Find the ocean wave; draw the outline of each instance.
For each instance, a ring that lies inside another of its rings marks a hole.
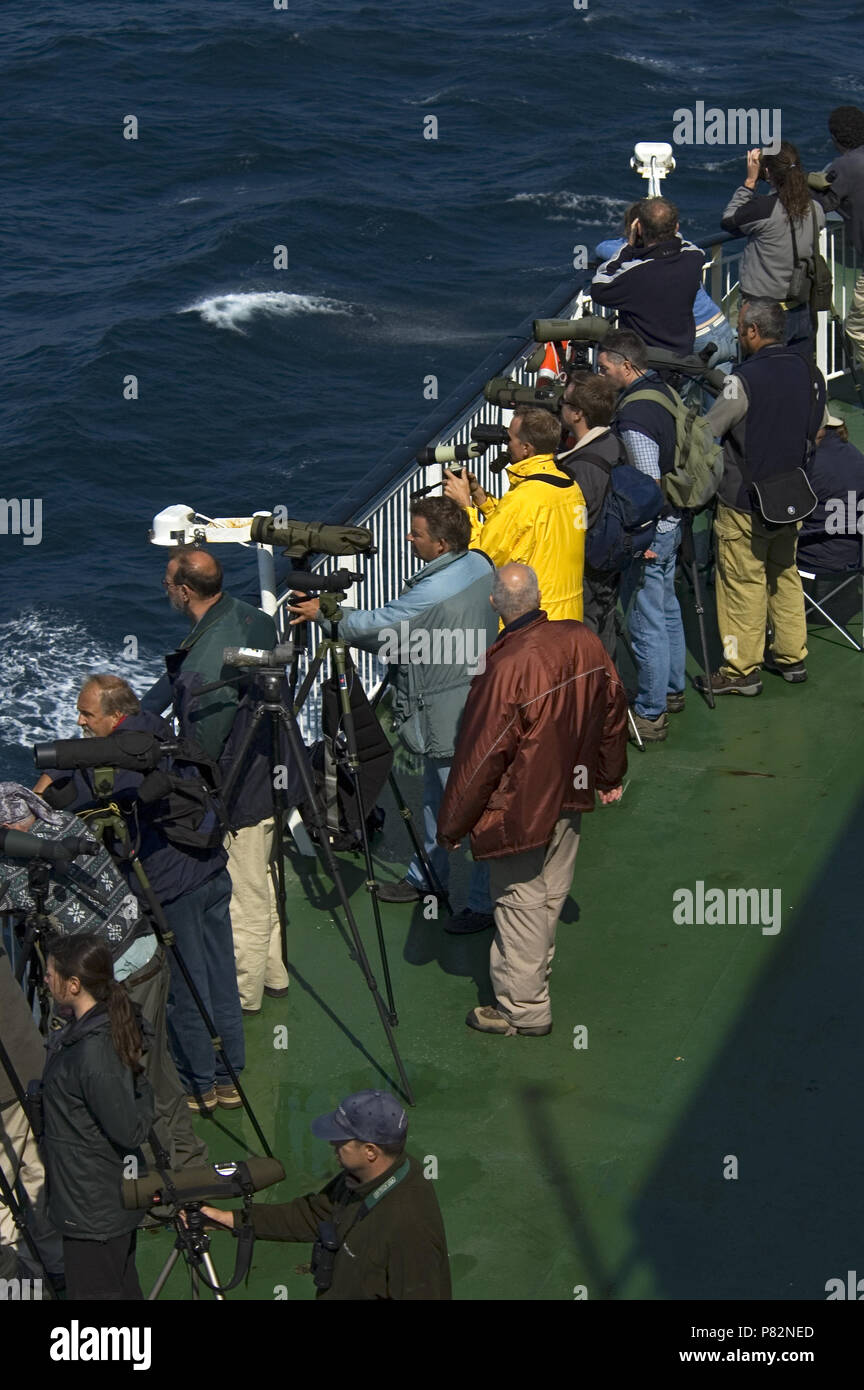
[[[121,675],[140,696],[164,673],[163,657],[138,651],[134,659],[124,658],[124,650],[133,647],[128,638],[122,637],[120,646],[93,635],[84,624],[53,610],[35,609],[21,614],[14,620],[0,624],[0,687],[5,692],[0,721],[0,744],[21,750],[31,743],[77,736],[76,705],[81,682],[88,673],[105,672]]]
[[[202,321],[218,328],[242,332],[242,325],[249,323],[256,314],[287,316],[304,313],[315,314],[351,314],[357,311],[353,305],[321,296],[295,294],[275,291],[236,292],[206,297],[177,312],[184,313],[199,312]]]
[[[518,193],[509,198],[507,202],[528,202],[549,210],[547,220],[554,221],[568,220],[562,214],[578,214],[581,220],[591,225],[605,226],[619,221],[628,205],[628,200],[597,194],[578,194],[567,191],[560,192]]]
[[[682,65],[680,61],[675,59],[660,59],[643,54],[630,51],[616,54],[608,55],[620,61],[624,61],[673,75],[680,75]],[[686,66],[688,73],[702,73],[706,71],[705,67],[693,64],[688,58]]]

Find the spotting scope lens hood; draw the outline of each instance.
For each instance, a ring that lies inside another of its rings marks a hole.
[[[589,315],[576,319],[538,319],[533,322],[533,337],[538,342],[559,342],[563,341],[602,342],[612,327],[610,320],[597,315]]]
[[[78,738],[33,746],[35,767],[40,770],[49,769],[67,770],[102,767],[107,767],[142,772],[154,769],[163,757],[175,750],[177,745],[160,741],[152,734],[142,731],[122,731],[103,738]]]
[[[137,1179],[125,1179],[121,1185],[124,1210],[145,1210],[154,1206],[176,1206],[213,1199],[222,1200],[242,1196],[248,1191],[259,1191],[285,1179],[284,1166],[276,1158],[250,1157],[246,1161],[187,1168],[173,1172],[153,1172]]]
[[[250,538],[255,543],[286,547],[286,551],[296,556],[304,554],[354,555],[372,550],[373,535],[369,528],[319,523],[309,523],[293,519],[279,520],[273,515],[259,515],[252,518]]]

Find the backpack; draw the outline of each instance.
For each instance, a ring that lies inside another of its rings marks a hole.
[[[628,395],[627,403],[643,400],[662,405],[675,419],[676,435],[674,466],[660,478],[660,486],[667,501],[675,507],[694,511],[705,507],[716,494],[723,474],[723,459],[722,450],[715,440],[705,415],[701,414],[698,406],[688,407],[671,387],[667,387],[671,400],[657,389],[645,388]]]
[[[168,765],[152,771],[145,776],[138,788],[137,801],[148,808],[147,819],[174,847],[202,851],[219,848],[228,830],[219,794],[220,779],[218,766],[195,741],[183,739],[175,743],[173,752],[162,761]]]
[[[590,444],[582,457],[607,470],[609,477],[607,491],[594,524],[586,534],[585,562],[594,570],[608,572],[622,571],[635,559],[640,558],[653,542],[658,518],[663,509],[663,499],[654,480],[629,463],[624,446],[619,442],[619,459],[614,464],[590,452]]]

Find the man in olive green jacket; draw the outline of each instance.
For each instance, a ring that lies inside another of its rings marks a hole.
[[[252,1210],[254,1232],[260,1238],[277,1241],[314,1242],[311,1269],[319,1298],[335,1300],[450,1300],[451,1287],[446,1237],[433,1183],[425,1179],[419,1161],[406,1155],[407,1115],[392,1094],[369,1090],[347,1097],[334,1112],[317,1118],[311,1126],[314,1135],[331,1143],[343,1171],[321,1190],[279,1205],[255,1205]],[[215,1225],[233,1226],[234,1215],[205,1205],[201,1210]]]

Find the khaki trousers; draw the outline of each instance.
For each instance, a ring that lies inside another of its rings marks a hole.
[[[848,311],[844,326],[846,331],[853,343],[860,366],[864,364],[864,270],[862,270],[856,280],[853,293],[852,304]]]
[[[230,910],[240,1002],[243,1010],[258,1010],[261,1006],[264,987],[282,989],[289,985],[289,977],[282,960],[278,910],[270,864],[274,851],[274,822],[273,817],[229,835],[225,842],[229,857],[228,868],[232,883],[232,894]]]
[[[760,516],[739,511],[718,503],[714,526],[716,545],[716,598],[718,625],[724,656],[721,673],[730,677],[745,677],[761,666],[765,655],[766,622],[770,618],[774,633],[772,648],[774,659],[782,665],[803,661],[807,654],[805,605],[801,580],[796,567],[797,538],[800,522],[769,529]]]
[[[0,1110],[0,1165],[9,1185],[25,1192],[33,1213],[29,1226],[32,1235],[41,1242],[51,1231],[46,1212],[45,1171],[26,1115],[18,1102],[14,1101]],[[0,1243],[16,1248],[17,1253],[30,1260],[31,1256],[16,1228],[9,1209],[0,1201]],[[56,1256],[50,1263],[53,1269],[59,1268],[59,1240],[55,1236]],[[44,1258],[49,1258],[48,1252],[42,1251]]]
[[[490,974],[499,1010],[516,1027],[541,1027],[552,1022],[548,980],[554,955],[557,920],[571,886],[580,836],[581,814],[567,812],[557,822],[549,845],[488,861],[490,869],[490,892],[494,905],[496,931],[490,954]]]

